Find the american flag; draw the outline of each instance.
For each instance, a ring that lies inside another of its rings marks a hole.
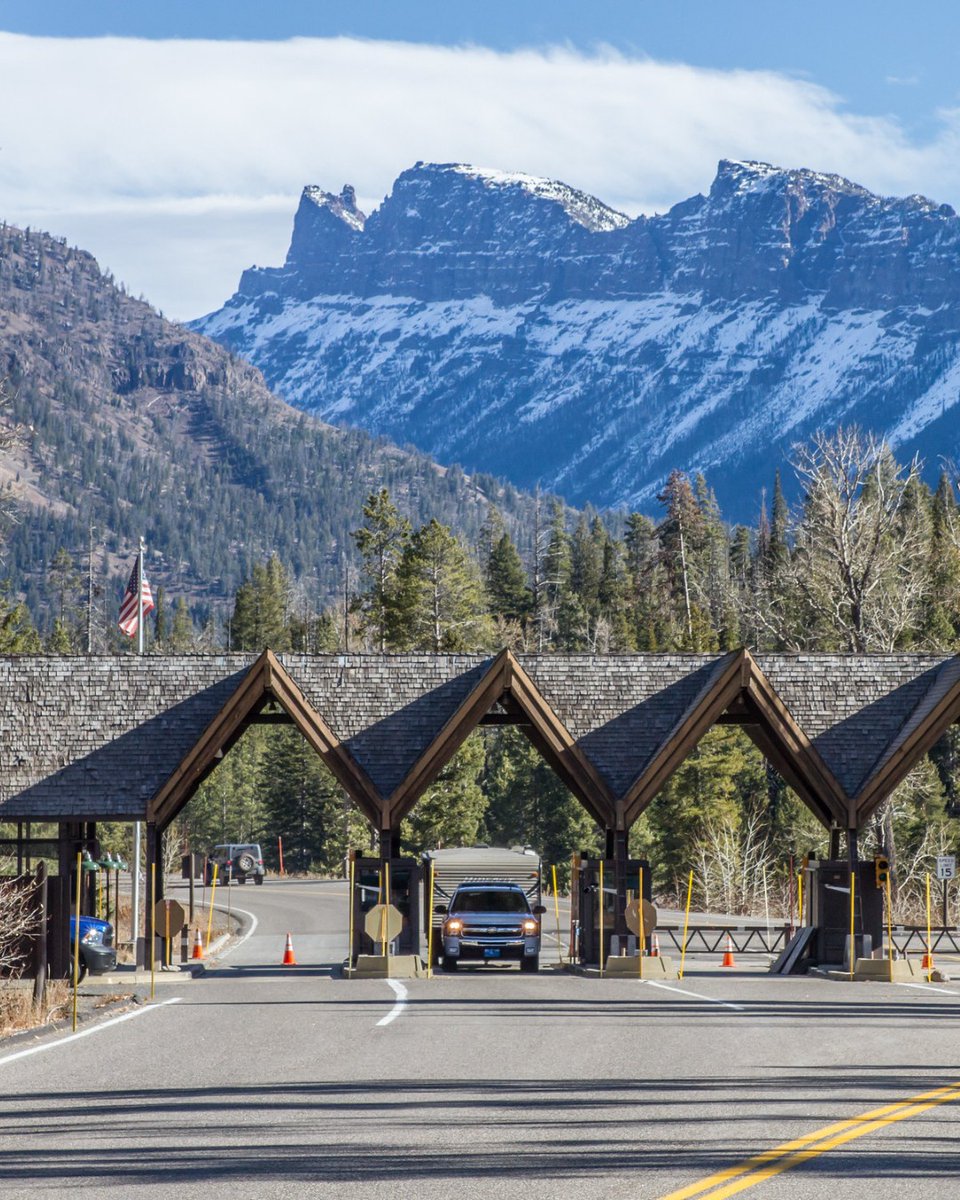
[[[128,637],[134,637],[138,630],[138,579],[139,589],[142,593],[142,610],[145,615],[155,608],[151,590],[146,578],[140,571],[141,560],[139,554],[135,561],[127,587],[121,602],[118,626]]]

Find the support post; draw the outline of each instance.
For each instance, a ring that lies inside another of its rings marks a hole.
[[[840,837],[841,831],[839,827],[835,825],[830,828],[829,833],[829,847],[828,858],[832,861],[838,861],[840,858]]]
[[[162,872],[158,870],[152,871],[158,864],[160,845],[160,837],[155,823],[148,822],[146,828],[146,876],[149,881],[153,873],[157,876],[156,885],[159,894],[151,898],[155,901],[162,898]],[[155,934],[154,923],[154,915],[152,905],[148,902],[145,907],[144,922],[145,935],[143,941],[144,959],[141,964],[138,958],[138,964],[147,967],[151,960],[151,951]]]
[[[614,831],[614,861],[616,896],[616,903],[614,915],[614,933],[620,942],[621,947],[625,947],[629,931],[626,921],[628,849],[628,836],[626,830],[619,829]],[[640,898],[642,904],[642,894]]]
[[[138,820],[133,823],[133,844],[130,868],[131,874],[131,937],[135,963],[140,966],[142,962],[140,935],[140,868],[141,846],[141,822]]]

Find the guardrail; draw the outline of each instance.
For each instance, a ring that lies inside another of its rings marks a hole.
[[[894,926],[892,932],[893,947],[901,954],[926,952],[926,926]],[[960,931],[941,928],[931,929],[931,953],[949,951],[960,953]]]
[[[752,954],[779,955],[785,947],[794,928],[787,923],[769,926],[717,925],[694,924],[687,928],[686,953],[723,953],[726,948],[726,940],[729,935],[735,953]],[[683,928],[675,926],[657,927],[657,933],[663,950],[668,943],[679,953],[683,948]]]

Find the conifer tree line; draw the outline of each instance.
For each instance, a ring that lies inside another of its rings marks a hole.
[[[900,463],[883,442],[856,429],[839,429],[795,448],[792,464],[800,499],[790,507],[778,473],[753,525],[727,525],[704,476],[673,471],[657,498],[657,514],[571,514],[556,502],[537,503],[521,538],[492,507],[473,546],[436,518],[413,527],[383,487],[367,497],[353,533],[355,563],[337,600],[320,605],[276,556],[254,567],[235,594],[231,614],[220,629],[196,629],[186,604],[159,593],[152,653],[213,649],[337,652],[577,652],[613,654],[643,651],[718,652],[746,646],[754,651],[955,652],[960,638],[960,527],[956,480],[945,470],[932,490],[923,480],[920,462]],[[688,869],[696,869],[701,903],[736,912],[783,887],[785,858],[824,849],[822,830],[737,727],[717,727],[685,762],[634,828],[632,849],[651,858],[661,892],[679,894]],[[194,840],[261,840],[269,854],[282,835],[289,865],[334,870],[347,846],[370,837],[320,763],[290,730],[251,730],[190,804],[182,833]],[[600,833],[516,729],[488,729],[472,735],[404,824],[404,849],[478,841],[531,844],[562,867],[574,849],[597,851]],[[877,814],[861,851],[891,857],[902,906],[914,901],[932,856],[954,848],[960,741],[952,729]],[[67,651],[82,647],[76,574],[69,555],[58,552],[47,573],[56,620],[41,640],[22,605],[0,600],[0,652]]]

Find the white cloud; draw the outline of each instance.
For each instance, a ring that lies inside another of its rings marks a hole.
[[[813,83],[771,72],[707,70],[599,51],[589,56],[558,48],[501,53],[478,47],[450,48],[345,39],[301,39],[277,43],[30,38],[0,33],[0,217],[49,229],[91,249],[117,276],[174,316],[189,317],[217,306],[233,289],[243,266],[282,261],[299,192],[305,182],[336,189],[351,181],[363,197],[383,197],[397,173],[417,160],[461,160],[558,177],[631,213],[658,210],[708,186],[719,157],[748,157],[842,173],[884,193],[924,191],[942,201],[960,200],[960,113],[942,111],[936,139],[915,145],[893,120],[849,114],[835,95]]]

